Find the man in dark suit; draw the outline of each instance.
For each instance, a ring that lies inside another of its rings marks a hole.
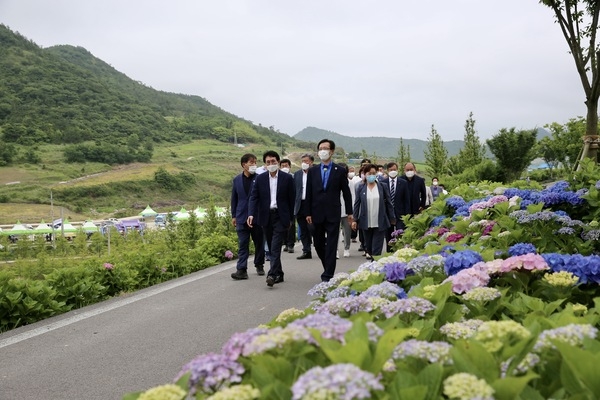
[[[335,143],[328,139],[322,139],[318,145],[318,154],[322,164],[309,168],[307,176],[307,191],[306,195],[308,208],[307,223],[313,225],[313,241],[315,249],[322,263],[324,270],[321,276],[322,281],[328,281],[334,276],[336,265],[336,254],[338,245],[341,217],[341,194],[343,195],[344,205],[349,223],[353,223],[352,214],[352,204],[346,169],[339,166],[330,161],[335,150]]]
[[[313,166],[314,160],[314,156],[310,154],[306,153],[301,156],[301,170],[294,172],[294,181],[296,193],[294,212],[299,228],[300,228],[299,237],[302,244],[302,254],[296,258],[299,260],[308,259],[312,259],[311,244],[312,246],[311,233],[305,217],[308,215],[308,206],[306,200],[306,186],[308,169]]]
[[[278,153],[274,151],[266,151],[262,157],[268,172],[257,176],[253,185],[249,201],[247,224],[251,228],[256,224],[261,226],[264,232],[270,254],[270,268],[267,275],[266,282],[269,287],[284,281],[284,275],[281,262],[281,250],[289,228],[292,226],[295,195],[294,181],[290,174],[278,171],[280,158]]]
[[[252,237],[255,249],[254,264],[258,275],[264,275],[264,259],[265,255],[264,251],[263,232],[260,226],[249,227],[247,223],[248,211],[248,204],[253,183],[255,179],[256,166],[256,156],[252,154],[244,154],[241,158],[242,173],[234,177],[231,198],[232,223],[236,230],[238,238],[238,259],[236,271],[230,275],[235,280],[239,280],[248,279],[247,270],[247,263],[249,256],[249,247],[250,237]]]
[[[382,183],[387,184],[390,194],[390,196],[394,210],[396,224],[391,226],[386,233],[386,251],[390,252],[389,242],[392,237],[392,232],[399,229],[405,229],[405,226],[402,217],[409,214],[410,208],[410,199],[407,181],[398,177],[398,164],[395,162],[391,162],[386,165],[388,178],[382,180]]]
[[[401,178],[407,182],[410,202],[409,214],[414,215],[418,214],[425,209],[426,199],[426,191],[425,180],[417,175],[416,174],[416,169],[413,163],[407,162],[404,167],[404,174]]]

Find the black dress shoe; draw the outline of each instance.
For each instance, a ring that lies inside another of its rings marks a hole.
[[[293,247],[289,247],[288,245],[288,253],[294,253],[294,249]]]
[[[284,280],[283,276],[277,276],[274,278],[274,282],[275,284],[284,282]]]
[[[248,275],[246,270],[236,270],[236,272],[232,273],[231,276],[234,280],[243,280],[248,279]]]
[[[264,267],[263,265],[256,265],[256,267],[257,275],[262,276],[266,275],[265,274]]]
[[[271,276],[268,276],[266,279],[267,286],[272,287],[275,283],[275,277]]]
[[[287,246],[286,245],[283,251],[285,252],[289,252],[289,247]]]
[[[308,259],[312,259],[312,255],[309,251],[309,253],[303,253],[299,256],[296,258],[299,260]]]

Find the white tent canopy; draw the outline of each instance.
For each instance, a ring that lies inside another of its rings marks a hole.
[[[139,215],[140,215],[143,217],[152,217],[157,215],[158,213],[155,211],[148,205]]]

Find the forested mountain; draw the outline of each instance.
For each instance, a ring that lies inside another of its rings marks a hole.
[[[307,127],[293,136],[293,138],[309,142],[317,142],[324,137],[334,140],[337,147],[341,147],[347,152],[361,152],[365,150],[369,156],[373,154],[384,157],[393,157],[397,156],[400,143],[400,138],[380,137],[351,137],[313,127]],[[427,146],[427,141],[425,140],[403,138],[403,146],[410,146],[410,150],[411,158],[416,161],[424,161],[424,151]],[[455,140],[444,142],[450,156],[457,154],[464,144],[463,140]]]
[[[63,45],[43,49],[34,43],[0,24],[0,139],[9,143],[31,144],[37,143],[73,144],[91,140],[126,145],[150,143],[175,142],[185,139],[211,138],[231,143],[235,134],[241,143],[279,143],[292,141],[289,136],[247,121],[223,110],[198,96],[169,93],[155,90],[131,79],[96,57],[83,48]]]

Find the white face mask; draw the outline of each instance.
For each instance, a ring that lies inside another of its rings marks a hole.
[[[257,166],[255,165],[250,165],[248,170],[250,174],[255,174],[257,169]]]
[[[438,181],[433,181],[433,185],[436,186],[438,185]]]
[[[414,177],[415,173],[414,171],[406,171],[405,173],[406,177],[410,178]]]
[[[306,170],[311,166],[307,163],[304,163],[304,161],[301,165],[302,170]]]
[[[269,165],[267,166],[267,170],[272,173],[277,171],[279,167],[279,166],[275,164],[276,165]]]
[[[323,161],[327,161],[330,159],[331,155],[329,150],[319,150],[318,153],[319,158]]]
[[[349,172],[348,174],[348,178],[351,179],[353,179],[355,175],[355,173],[353,172]]]
[[[290,172],[290,168],[284,167],[285,168],[281,168],[281,171],[285,173],[289,173]]]
[[[398,176],[398,171],[394,170],[390,171],[389,170],[388,175],[392,178],[396,178],[397,174]]]

